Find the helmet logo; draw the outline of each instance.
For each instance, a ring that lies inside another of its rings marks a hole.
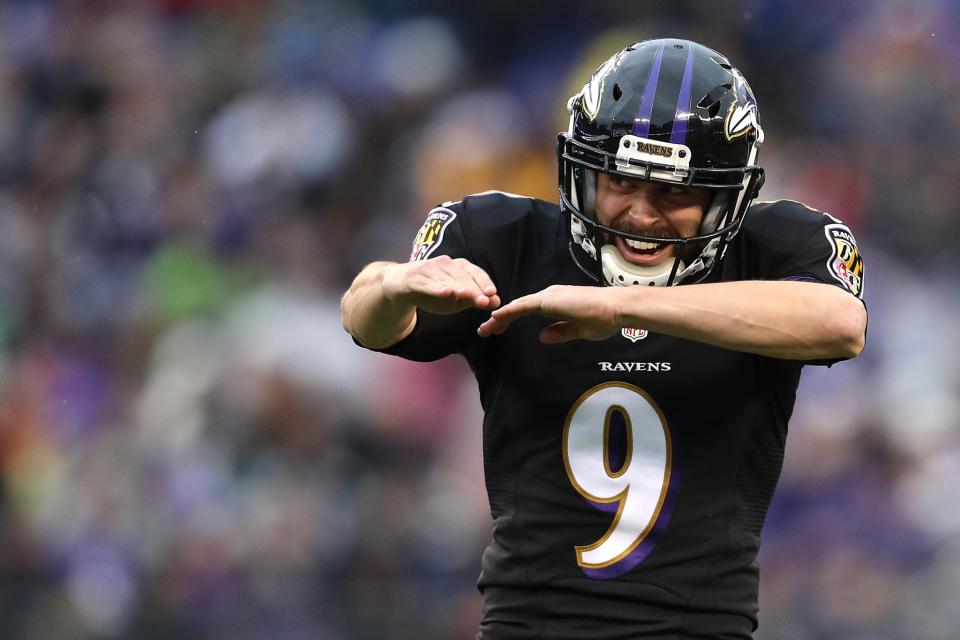
[[[623,53],[622,51],[607,59],[594,73],[578,95],[583,113],[587,117],[590,122],[594,121],[599,113],[605,79],[617,66]],[[571,100],[571,106],[576,101]]]
[[[724,125],[725,136],[729,142],[754,130],[757,132],[758,141],[762,141],[763,135],[759,122],[757,103],[752,91],[740,71],[734,68],[731,72],[735,81],[735,101],[730,105]]]

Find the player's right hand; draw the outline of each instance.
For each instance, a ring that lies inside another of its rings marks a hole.
[[[454,258],[444,255],[425,260],[390,265],[384,269],[382,276],[382,292],[388,300],[404,304],[410,304],[431,313],[443,315],[451,314],[468,308],[497,309],[501,303],[496,287],[488,274],[482,269],[463,258]]]

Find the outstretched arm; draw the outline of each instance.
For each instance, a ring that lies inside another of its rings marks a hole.
[[[634,327],[697,341],[724,348],[784,359],[813,360],[856,357],[863,349],[866,329],[866,312],[862,303],[852,295],[827,284],[797,281],[740,281],[673,287],[582,287],[557,285],[515,300],[493,312],[491,317],[478,328],[478,335],[485,336],[503,333],[515,319],[536,313],[559,321],[541,331],[540,340],[546,343],[557,343],[575,339],[598,340],[608,338],[624,327]]]
[[[421,308],[432,313],[444,315],[455,313],[467,308],[495,309],[501,304],[494,285],[487,272],[463,258],[455,259],[445,256],[407,263],[376,262],[366,266],[355,279],[341,300],[341,316],[343,327],[365,346],[377,349],[386,348],[400,341],[412,332],[416,324],[416,309]]]

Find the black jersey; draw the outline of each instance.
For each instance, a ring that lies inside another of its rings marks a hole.
[[[430,360],[454,353],[464,354],[478,380],[485,417],[483,426],[485,479],[493,518],[493,537],[484,555],[478,586],[485,596],[480,639],[749,638],[757,623],[758,572],[756,562],[761,526],[781,469],[786,434],[802,364],[729,350],[632,328],[603,341],[574,341],[553,346],[538,342],[538,332],[551,321],[537,316],[518,319],[503,335],[480,339],[475,330],[490,312],[471,309],[448,317],[419,312],[415,332],[385,352],[417,360]],[[412,260],[443,254],[468,259],[490,274],[504,303],[554,284],[592,285],[570,258],[564,222],[556,204],[491,191],[434,209],[415,239]],[[859,295],[862,291],[862,265],[853,235],[839,221],[792,201],[753,205],[714,280],[805,279],[837,285]]]

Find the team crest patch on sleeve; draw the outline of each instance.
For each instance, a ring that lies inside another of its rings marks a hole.
[[[842,224],[828,224],[824,229],[827,239],[831,244],[832,252],[827,264],[830,274],[852,293],[858,297],[862,297],[863,281],[863,262],[855,239],[849,228]]]
[[[410,261],[426,260],[442,242],[445,229],[457,216],[452,210],[444,208],[436,208],[430,212],[424,223],[415,236]]]

